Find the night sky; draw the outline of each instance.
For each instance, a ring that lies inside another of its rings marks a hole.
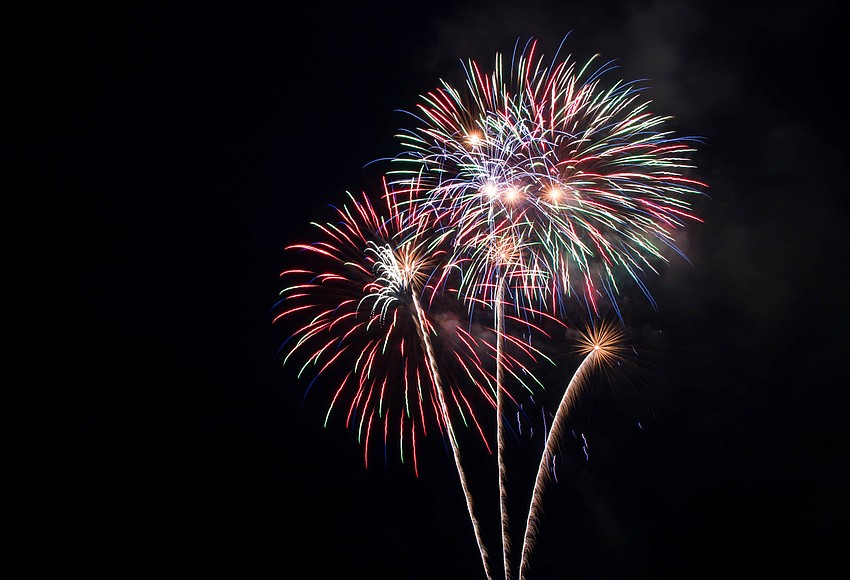
[[[309,221],[328,218],[328,205],[376,184],[373,162],[397,152],[396,133],[421,94],[462,74],[460,60],[472,57],[485,65],[531,36],[550,57],[566,36],[563,51],[584,62],[596,52],[620,65],[615,78],[646,79],[655,112],[671,115],[676,132],[705,138],[695,159],[709,191],[695,206],[704,223],[690,226],[679,242],[691,262],[673,260],[648,282],[658,310],[632,289],[622,301],[645,361],[638,375],[587,394],[559,457],[558,481],[548,488],[530,579],[669,579],[742,577],[825,577],[843,558],[850,533],[848,403],[848,240],[846,31],[837,2],[471,1],[440,3],[316,3],[117,2],[106,5],[29,3],[4,14],[4,112],[4,327],[11,457],[12,553],[30,577],[68,573],[93,578],[253,578],[484,579],[449,448],[435,435],[423,442],[419,477],[392,453],[364,465],[361,448],[341,420],[322,427],[330,390],[308,389],[278,353],[288,329],[271,325],[281,270],[292,264],[283,247],[312,239]],[[470,472],[493,563],[499,563],[495,459],[471,445]],[[510,441],[513,523],[518,534],[541,442],[524,431]]]

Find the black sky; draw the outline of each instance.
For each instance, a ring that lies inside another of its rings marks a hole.
[[[654,354],[646,386],[659,394],[637,424],[629,395],[592,396],[577,422],[590,443],[587,459],[577,439],[564,445],[558,483],[550,488],[531,578],[605,579],[823,576],[842,561],[848,530],[847,264],[846,29],[838,2],[653,2],[306,3],[286,8],[277,3],[160,2],[66,5],[34,3],[8,11],[4,20],[5,165],[7,178],[4,244],[8,378],[10,416],[11,477],[20,483],[11,499],[13,546],[29,576],[62,573],[93,577],[467,579],[484,578],[449,454],[439,440],[427,443],[419,478],[393,458],[364,467],[359,446],[341,424],[322,427],[325,401],[310,397],[276,352],[287,333],[270,324],[286,244],[309,239],[309,221],[326,218],[326,206],[375,183],[367,163],[395,153],[394,135],[419,94],[461,74],[460,59],[490,63],[496,51],[509,53],[517,40],[535,36],[549,56],[569,32],[564,50],[582,61],[596,53],[618,62],[623,79],[646,78],[658,113],[673,115],[676,131],[706,138],[697,158],[709,195],[696,206],[703,220],[681,239],[691,263],[674,262],[649,283],[659,310],[626,301],[640,315],[635,337]],[[495,542],[495,492],[487,461],[481,463],[480,506]],[[516,505],[524,504],[534,462],[516,453]]]

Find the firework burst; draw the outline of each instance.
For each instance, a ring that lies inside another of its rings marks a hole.
[[[698,139],[677,136],[665,128],[671,117],[653,114],[638,83],[618,81],[602,83],[613,66],[594,67],[595,57],[579,68],[570,56],[548,67],[536,53],[536,42],[530,42],[505,68],[503,56],[497,54],[493,71],[486,75],[474,60],[463,65],[467,83],[461,90],[447,83],[423,96],[415,115],[420,127],[400,133],[402,148],[395,174],[398,181],[422,183],[423,202],[433,208],[442,226],[451,230],[455,252],[479,257],[475,262],[484,264],[495,238],[509,237],[523,251],[513,270],[521,273],[520,299],[549,303],[553,310],[561,297],[577,294],[596,312],[600,295],[614,302],[624,278],[634,280],[648,296],[644,278],[657,270],[652,262],[667,260],[667,248],[680,253],[675,244],[675,232],[696,218],[690,204],[706,185],[686,176],[693,166],[689,158]],[[469,270],[468,294],[494,273],[489,269]]]
[[[439,240],[423,237],[425,223],[413,211],[402,211],[398,195],[385,187],[385,215],[379,214],[367,194],[357,198],[349,194],[348,203],[336,209],[337,222],[315,223],[321,238],[311,244],[295,244],[286,249],[298,252],[299,267],[280,273],[285,283],[275,323],[285,318],[301,322],[286,344],[284,365],[302,359],[298,375],[312,374],[309,391],[319,377],[326,374],[330,384],[336,383],[326,417],[326,424],[335,411],[343,415],[346,426],[354,430],[364,449],[364,460],[368,465],[370,442],[377,437],[385,449],[396,445],[402,462],[410,458],[417,471],[416,441],[434,429],[446,434],[447,424],[438,393],[439,380],[430,337],[436,332],[419,299],[429,275],[440,257]],[[447,402],[460,417],[476,425],[473,408],[490,402],[488,374],[475,358],[461,359],[473,389],[450,388]],[[472,347],[482,348],[471,333],[463,337]]]

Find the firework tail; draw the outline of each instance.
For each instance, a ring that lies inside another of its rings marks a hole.
[[[509,522],[507,508],[506,469],[504,455],[504,360],[504,312],[503,299],[506,281],[501,277],[498,281],[495,299],[496,353],[497,427],[497,456],[499,479],[500,514],[503,561],[505,580],[511,580],[509,559],[510,549]]]
[[[464,493],[467,508],[479,550],[485,574],[489,580],[493,580],[489,564],[487,551],[482,540],[479,523],[474,514],[472,497],[467,484],[465,473],[461,463],[459,449],[455,437],[453,425],[449,414],[442,385],[435,358],[433,348],[427,328],[428,328],[423,310],[417,298],[411,294],[416,315],[415,324],[421,340],[426,351],[429,364],[445,422],[456,468],[462,489]]]
[[[581,362],[565,390],[560,402],[544,445],[531,497],[531,504],[528,509],[528,518],[525,524],[525,535],[522,542],[522,554],[520,558],[519,573],[519,580],[525,580],[528,570],[528,560],[534,547],[535,536],[537,535],[537,525],[539,520],[540,506],[543,496],[543,491],[549,479],[549,468],[568,413],[575,399],[576,392],[599,357],[603,355],[599,347],[590,349]]]

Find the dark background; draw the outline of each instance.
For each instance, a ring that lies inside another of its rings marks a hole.
[[[838,2],[656,2],[305,3],[181,2],[46,4],[6,9],[3,26],[4,146],[4,282],[10,465],[11,551],[27,576],[73,574],[91,577],[473,579],[484,578],[450,456],[439,439],[426,442],[419,477],[394,458],[364,468],[360,447],[340,423],[322,426],[327,399],[303,397],[306,386],[277,355],[287,329],[270,325],[286,244],[310,240],[309,221],[327,218],[326,205],[373,182],[367,163],[395,153],[394,132],[410,121],[401,113],[441,79],[460,80],[460,59],[475,58],[487,68],[497,50],[509,54],[517,40],[535,36],[550,57],[568,32],[565,50],[581,62],[596,53],[620,63],[619,79],[646,78],[658,113],[673,115],[677,132],[705,137],[696,160],[710,191],[696,206],[701,218],[680,240],[693,265],[674,261],[649,283],[659,310],[641,310],[636,340],[655,354],[646,387],[659,397],[592,395],[576,419],[590,446],[565,442],[557,482],[548,489],[531,578],[706,578],[735,573],[756,577],[820,577],[843,564],[848,534],[847,219],[846,32]],[[471,461],[494,565],[498,560],[493,458]],[[515,453],[512,475],[516,533],[535,463]]]

